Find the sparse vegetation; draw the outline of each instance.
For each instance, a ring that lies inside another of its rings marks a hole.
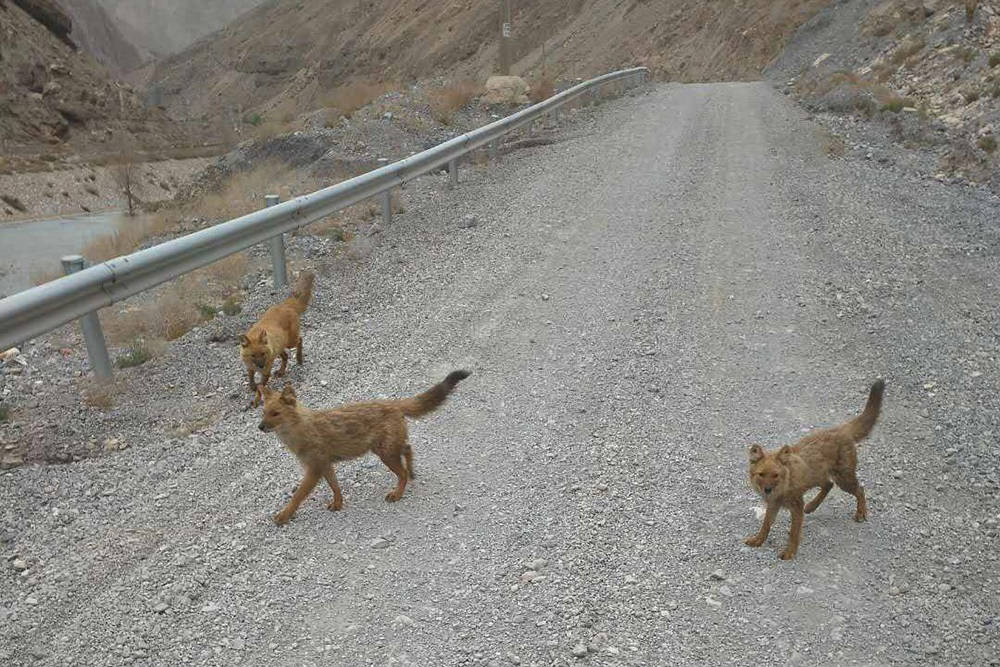
[[[7,423],[10,419],[10,410],[8,406],[0,403],[0,423]]]
[[[237,284],[247,272],[249,262],[245,253],[240,252],[215,262],[204,269],[211,277],[224,286],[233,286]]]
[[[223,304],[222,309],[223,313],[228,316],[233,316],[242,312],[241,299],[239,293],[234,293],[227,298]]]
[[[432,116],[439,122],[448,126],[452,121],[455,112],[469,104],[480,92],[480,87],[473,81],[464,80],[429,90],[428,99]]]
[[[213,319],[217,314],[217,309],[209,304],[203,303],[199,303],[197,306],[198,310],[201,315],[203,319],[207,321]]]
[[[137,338],[130,343],[125,349],[125,353],[117,358],[115,362],[116,366],[121,369],[139,366],[150,360],[153,355],[143,338]]]
[[[263,121],[263,117],[258,113],[252,113],[244,117],[244,122],[255,127],[260,125]]]
[[[355,82],[337,88],[321,100],[321,105],[332,111],[332,117],[328,117],[328,122],[334,122],[341,116],[349,118],[359,109],[367,105],[379,97],[390,91],[399,88],[395,84],[387,82],[378,83],[366,82]]]
[[[135,215],[135,205],[138,200],[137,193],[141,182],[139,178],[137,161],[134,153],[130,151],[123,151],[119,157],[119,161],[110,167],[110,175],[121,193],[125,198],[128,215],[131,217]],[[96,189],[88,187],[88,191],[92,191],[92,195],[97,193]]]
[[[990,54],[988,62],[990,67],[993,68],[1000,65],[1000,52]]]
[[[926,44],[923,38],[919,37],[909,37],[901,43],[899,47],[894,51],[891,57],[891,62],[897,66],[902,64],[908,59],[923,50]]]
[[[101,380],[93,378],[85,381],[82,386],[82,399],[84,404],[88,406],[104,410],[110,409],[114,403],[114,397],[116,390],[116,386],[112,380]]]
[[[915,102],[911,99],[897,96],[893,96],[883,103],[882,109],[894,113],[899,113],[905,108],[909,107],[912,108],[915,106]]]
[[[168,212],[162,211],[154,214],[123,220],[114,233],[96,238],[85,247],[82,253],[91,263],[98,263],[133,252],[149,237],[164,234],[177,223],[176,216]]]
[[[973,46],[964,46],[957,49],[955,53],[963,62],[968,63],[972,61],[976,56],[978,52]]]
[[[964,0],[966,20],[967,22],[971,22],[974,20],[975,12],[978,6],[979,0]]]
[[[997,148],[997,141],[995,137],[991,135],[986,135],[979,138],[977,143],[980,148],[988,153],[993,153]]]
[[[529,90],[528,96],[531,101],[536,103],[547,99],[553,95],[555,90],[554,84],[552,80],[545,76],[542,77],[533,82]]]
[[[846,153],[846,144],[837,136],[828,130],[822,129],[820,133],[821,146],[823,151],[828,157],[835,158],[843,157]]]
[[[225,220],[241,216],[264,207],[265,194],[282,194],[283,198],[298,190],[307,191],[314,190],[317,184],[310,180],[297,175],[288,166],[278,162],[265,162],[253,170],[233,173],[213,191],[184,207],[183,212],[188,215],[211,220]]]
[[[976,90],[965,90],[962,94],[966,104],[970,104],[980,99],[980,93]]]

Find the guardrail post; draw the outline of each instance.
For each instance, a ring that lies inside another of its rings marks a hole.
[[[494,139],[494,141],[490,141],[487,145],[487,150],[489,160],[495,160],[497,156],[497,143]]]
[[[458,176],[458,164],[457,159],[453,159],[448,162],[448,169],[450,176],[450,187],[457,187],[459,181]]]
[[[96,376],[103,379],[111,378],[112,368],[101,326],[96,312],[90,312],[79,319],[86,344],[90,364]],[[87,261],[80,255],[71,255],[60,258],[65,276],[84,270]]]
[[[276,288],[283,288],[287,286],[287,271],[285,257],[285,248],[283,238],[283,234],[278,234],[268,240],[268,244],[273,268],[273,286]],[[280,203],[280,197],[277,195],[265,195],[265,207],[270,207]]]
[[[384,226],[388,227],[391,221],[392,216],[391,195],[391,190],[385,190],[381,195],[382,218]]]

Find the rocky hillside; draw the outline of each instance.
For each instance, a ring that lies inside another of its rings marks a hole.
[[[927,167],[939,178],[988,184],[1000,192],[1000,152],[997,147],[1000,130],[1000,3],[946,0],[848,0],[818,14],[797,32],[780,58],[767,71],[813,110],[850,121],[842,126],[855,133],[868,126],[883,126],[895,145],[932,154],[937,162]]]
[[[208,39],[160,63],[150,79],[172,114],[189,117],[218,113],[220,100],[231,111],[273,111],[279,97],[295,99],[301,112],[344,82],[355,80],[405,81],[439,75],[483,79],[497,69],[499,21],[497,3],[466,0],[432,3],[421,0],[301,0],[297,2],[267,2]],[[543,68],[556,78],[582,77],[624,65],[646,64],[660,77],[684,80],[746,79],[759,77],[761,68],[779,53],[786,38],[830,0],[744,0],[735,11],[730,3],[709,3],[699,0],[541,0],[534,2],[514,2],[513,30],[514,72],[537,77]]]
[[[200,38],[227,25],[248,10],[260,4],[263,0],[89,0],[101,4],[113,18],[118,28],[134,43],[159,56],[170,54],[182,50]]]
[[[190,144],[189,134],[159,110],[145,107],[136,91],[111,79],[104,68],[73,46],[70,19],[50,0],[0,0],[0,154],[0,169],[29,169],[38,162],[50,164],[72,156],[113,155],[125,144],[140,150],[155,151]]]
[[[60,0],[59,5],[72,21],[71,40],[115,75],[120,77],[129,71],[139,67],[152,57],[149,53],[138,47],[123,34],[114,20],[101,5],[98,0]]]

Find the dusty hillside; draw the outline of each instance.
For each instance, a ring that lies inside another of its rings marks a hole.
[[[498,3],[466,0],[435,3],[418,0],[302,0],[298,2],[266,2],[214,36],[160,63],[152,76],[153,87],[161,91],[170,112],[184,117],[218,113],[221,100],[229,111],[272,111],[279,96],[295,100],[299,111],[307,108],[336,86],[352,79],[408,80],[440,75],[482,79],[495,70],[498,54]],[[514,2],[514,72],[537,75],[545,59],[550,74],[563,78],[589,75],[620,66],[640,63],[650,66],[658,76],[683,80],[756,79],[762,67],[777,55],[787,36],[830,0],[747,0],[737,5],[689,0],[546,0]]]
[[[842,126],[856,135],[858,128],[884,126],[894,144],[932,154],[936,162],[929,167],[938,177],[990,184],[1000,192],[1000,155],[997,135],[1000,131],[1000,2],[968,2],[952,0],[848,0],[822,12],[799,30],[781,57],[768,70],[812,109],[849,121]]]
[[[101,5],[98,0],[59,0],[60,6],[72,21],[71,39],[85,52],[92,56],[117,76],[140,66],[151,57],[149,53],[142,50],[125,37],[112,18]]]
[[[117,25],[130,40],[141,47],[161,56],[182,50],[201,37],[223,27],[248,10],[261,3],[264,0],[91,0],[101,4],[114,19]]]
[[[154,151],[189,143],[188,134],[159,110],[146,108],[134,90],[110,79],[105,69],[85,54],[74,49],[17,5],[0,1],[0,108],[0,168],[32,168],[27,162],[42,157],[50,163],[74,155],[111,155],[122,144],[127,143],[139,149]]]

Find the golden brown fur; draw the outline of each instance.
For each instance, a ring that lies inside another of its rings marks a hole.
[[[275,358],[281,357],[281,365],[275,376],[282,377],[286,371],[288,360],[286,349],[296,348],[296,360],[298,364],[303,364],[303,347],[299,329],[301,316],[308,306],[311,299],[314,280],[314,273],[305,271],[301,276],[291,296],[280,303],[268,309],[256,324],[244,335],[240,337],[241,357],[247,370],[250,391],[254,393],[253,406],[259,405],[259,396],[255,380],[257,371],[261,374],[261,387],[267,386]]]
[[[375,401],[351,404],[324,411],[313,411],[298,404],[293,388],[287,384],[280,393],[261,387],[258,391],[263,396],[264,410],[259,427],[262,431],[275,431],[287,449],[296,455],[304,470],[304,477],[288,504],[273,519],[279,526],[290,520],[303,500],[309,495],[320,479],[326,480],[335,496],[327,506],[331,510],[341,510],[343,500],[333,464],[359,457],[372,450],[397,477],[397,486],[386,495],[386,501],[395,502],[402,497],[407,481],[414,478],[412,449],[407,441],[407,430],[404,417],[420,417],[437,409],[461,380],[469,376],[469,371],[460,370],[450,373],[444,381],[414,397],[398,400]]]
[[[792,518],[788,544],[779,557],[785,561],[794,557],[799,545],[804,514],[813,512],[824,499],[835,483],[844,491],[857,497],[857,507],[854,519],[861,522],[867,519],[867,505],[863,488],[856,478],[857,454],[856,444],[868,436],[879,416],[885,384],[879,379],[872,385],[865,408],[859,416],[837,427],[812,432],[793,445],[786,445],[776,452],[767,452],[758,445],[753,445],[749,452],[749,474],[751,486],[759,493],[766,504],[766,512],[761,528],[757,534],[746,539],[745,543],[753,547],[761,546],[768,536],[773,520],[782,506],[791,512]],[[820,492],[805,506],[802,495],[811,488],[819,488]]]

